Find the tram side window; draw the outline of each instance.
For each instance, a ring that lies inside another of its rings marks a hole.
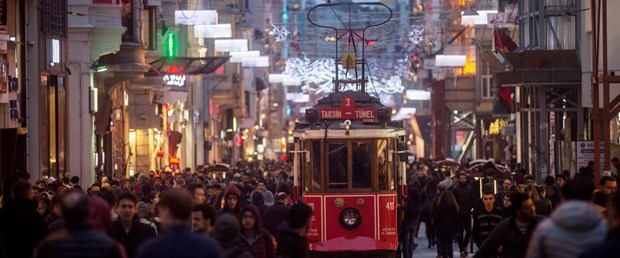
[[[383,139],[377,141],[377,164],[378,174],[379,190],[384,190],[382,191],[388,190],[389,178],[389,157],[388,140]]]
[[[340,144],[329,144],[328,151],[329,163],[328,168],[329,166],[329,189],[348,189],[348,151],[346,142]]]
[[[321,142],[318,140],[316,140],[312,142],[312,163],[313,161],[312,168],[312,188],[311,186],[312,191],[320,191],[321,189]]]
[[[371,144],[368,142],[352,142],[352,171],[353,175],[352,180],[352,184],[353,188],[372,188],[372,153]]]

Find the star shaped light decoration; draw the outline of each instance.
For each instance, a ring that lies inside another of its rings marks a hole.
[[[424,41],[424,33],[425,29],[423,25],[413,25],[411,26],[411,30],[409,33],[409,40],[414,44],[418,44]]]
[[[271,17],[269,22],[272,28],[273,35],[276,42],[282,42],[286,41],[289,34],[289,32],[285,25],[277,25],[273,23],[273,19]]]

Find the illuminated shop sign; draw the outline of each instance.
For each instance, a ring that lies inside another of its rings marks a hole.
[[[187,80],[187,76],[183,71],[183,67],[181,66],[168,66],[163,69],[163,71],[167,74],[164,74],[162,79],[164,84],[164,85],[174,87],[185,87],[186,85]]]

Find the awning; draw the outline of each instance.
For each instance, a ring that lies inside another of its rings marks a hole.
[[[581,85],[581,68],[577,51],[575,50],[534,50],[517,53],[505,53],[506,61],[512,69],[504,70],[500,71],[495,74],[502,86],[508,86],[512,87],[521,86],[540,86]],[[486,59],[492,57],[491,55],[482,55]]]
[[[163,69],[170,66],[177,67],[181,67],[184,74],[192,75],[205,74],[209,74],[214,72],[218,68],[227,62],[230,58],[230,56],[221,56],[216,57],[176,57],[173,59],[169,59],[165,57],[160,58],[150,63],[151,69],[146,74],[146,76],[158,76],[164,73],[169,73]]]

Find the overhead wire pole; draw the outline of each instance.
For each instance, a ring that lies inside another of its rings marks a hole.
[[[603,121],[604,160],[604,171],[611,171],[610,164],[611,157],[610,142],[610,107],[610,84],[608,76],[608,49],[607,45],[608,41],[607,36],[608,36],[607,25],[607,0],[602,0],[602,23],[603,28],[602,32],[603,56],[603,115],[602,119]]]
[[[600,11],[600,5],[597,9],[597,1],[593,0],[590,0],[591,23],[592,29],[592,100],[593,106],[592,110],[593,130],[594,160],[594,170],[595,184],[598,186],[600,179],[600,166],[601,168],[600,159],[600,130],[599,107],[599,88],[598,90],[599,82],[598,68],[599,48],[599,27],[600,18],[597,14],[597,10]]]

